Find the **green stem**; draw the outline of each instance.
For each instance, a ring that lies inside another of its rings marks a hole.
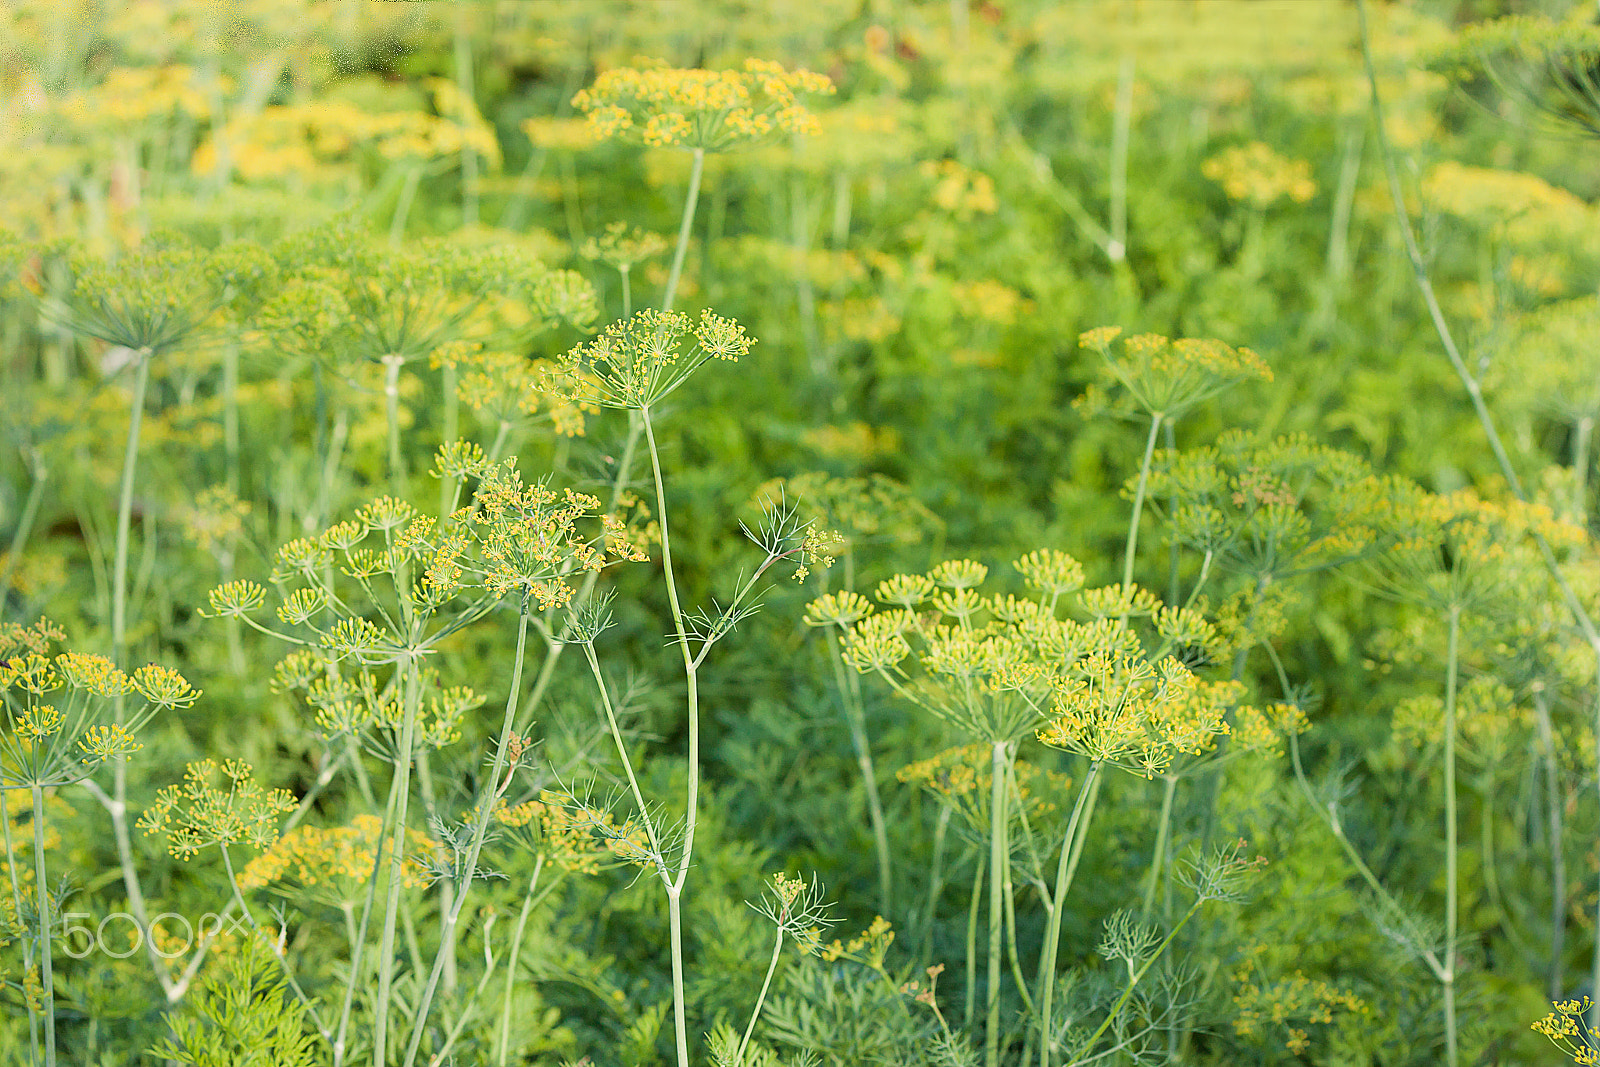
[[[1443,986],[1447,1051],[1447,1067],[1457,1067],[1459,1053],[1455,987],[1459,899],[1457,787],[1456,778],[1456,709],[1461,607],[1452,603],[1449,614],[1444,735],[1444,785],[1446,848],[1446,924],[1442,981]]]
[[[35,889],[40,967],[41,997],[43,1004],[46,1067],[56,1067],[55,1007],[53,997],[53,957],[52,950],[53,924],[46,872],[44,840],[44,804],[42,788],[35,782],[31,787],[33,836],[35,867]]]
[[[695,148],[693,152],[690,180],[676,246],[662,305],[664,311],[671,311],[680,280],[700,190],[704,163],[704,148]]]
[[[919,956],[925,958],[930,954],[932,946],[932,935],[938,904],[943,888],[943,863],[949,824],[954,810],[949,805],[941,805],[935,828],[927,903]]]
[[[525,600],[519,609],[518,630],[511,682],[490,778],[488,795],[480,801],[459,885],[454,898],[443,918],[440,944],[429,978],[418,1005],[408,1048],[403,1063],[408,1067],[415,1061],[431,1004],[447,962],[453,955],[454,935],[477,868],[477,864],[496,804],[511,784],[512,774],[507,772],[508,756],[518,709],[529,619],[528,606]]]
[[[1204,897],[1196,900],[1184,916],[1144,962],[1142,966],[1130,978],[1122,994],[1100,1025],[1081,1046],[1082,1052],[1088,1053],[1124,1008],[1138,984],[1154,963],[1162,956],[1181,930],[1199,909],[1204,902]],[[1073,1064],[1085,1062],[1084,1057],[1074,1059]]]
[[[1564,996],[1564,949],[1567,908],[1564,845],[1564,817],[1561,804],[1559,770],[1555,747],[1548,693],[1538,692],[1532,696],[1539,733],[1547,812],[1547,829],[1550,845],[1551,913],[1551,936],[1549,978],[1547,994],[1552,1001]]]
[[[979,911],[985,874],[988,868],[980,859],[975,865],[975,873],[970,899],[966,935],[966,986],[964,1016],[964,1026],[970,1029],[974,1017],[977,967],[976,943]]]
[[[1081,852],[1081,845],[1092,817],[1100,782],[1101,762],[1092,761],[1078,796],[1064,836],[1040,963],[1041,982],[1040,1009],[1040,1067],[1051,1067],[1054,1044],[1053,998],[1060,933],[1067,894],[1070,889]]]
[[[508,1053],[514,985],[518,962],[527,923],[536,901],[534,896],[546,857],[541,852],[536,860],[535,866],[512,939],[508,960],[506,980],[499,1031],[499,1045],[496,1060],[496,1067],[506,1067]]]
[[[696,825],[699,785],[700,716],[696,662],[691,651],[677,590],[672,559],[664,481],[649,406],[639,409],[650,457],[656,493],[657,517],[660,532],[665,582],[677,640],[683,660],[687,687],[688,720],[687,789],[684,837],[676,875],[668,890],[678,1067],[689,1067],[684,989],[681,911],[681,896],[691,862]],[[696,150],[697,167],[691,189],[691,202],[698,189],[698,166],[703,154]]]
[[[779,927],[773,951],[766,974],[748,1024],[733,1061],[734,1067],[741,1067],[744,1063],[744,1054],[763,1006],[772,979],[779,961],[783,940],[783,929]]]
[[[394,816],[391,831],[390,871],[384,914],[384,925],[378,960],[379,969],[373,1037],[375,1067],[387,1067],[388,1019],[393,981],[395,938],[403,884],[410,774],[414,754],[415,730],[421,685],[414,656],[408,656],[403,667],[405,687],[402,729],[395,763]]]
[[[1139,525],[1157,436],[1164,417],[1163,413],[1158,412],[1153,414],[1136,486],[1125,549],[1123,573],[1123,583],[1125,590],[1132,586],[1135,555],[1138,538]],[[1126,614],[1122,620],[1126,623]]]
[[[1158,826],[1158,833],[1149,871],[1142,903],[1142,915],[1148,917],[1152,909],[1160,873],[1164,869],[1176,787],[1178,779],[1176,775],[1164,775],[1163,801]]]
[[[877,856],[879,880],[879,914],[892,915],[892,871],[886,822],[877,783],[874,763],[867,733],[857,674],[846,675],[837,635],[831,626],[826,632],[829,658],[832,664],[859,772],[863,781]]]
[[[995,741],[991,747],[991,799],[989,866],[988,968],[987,1013],[985,1041],[985,1067],[997,1067],[999,1060],[1000,989],[1005,880],[1003,866],[1008,854],[1006,804],[1008,791],[1006,787],[1006,766],[1010,744],[1005,741]]]
[[[405,358],[392,352],[380,358],[384,368],[384,387],[388,445],[388,456],[391,490],[397,499],[405,499],[405,475],[404,458],[400,444],[398,408],[399,396],[399,374]]]
[[[1126,258],[1127,222],[1127,182],[1134,82],[1134,57],[1130,54],[1124,56],[1120,65],[1113,120],[1113,134],[1110,167],[1110,208],[1108,254],[1113,263],[1122,263]]]
[[[17,867],[15,849],[12,836],[12,821],[7,800],[8,789],[0,777],[0,841],[4,844],[6,866],[13,899],[14,914],[20,918],[25,912],[22,895],[20,876]],[[29,1064],[38,1063],[40,1059],[39,1038],[40,1020],[38,1011],[31,1000],[27,1000],[31,1052]],[[25,937],[21,943],[24,972],[32,972],[34,948]]]

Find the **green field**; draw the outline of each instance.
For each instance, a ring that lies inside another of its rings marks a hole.
[[[1468,1067],[1600,1062],[1600,566],[1600,14],[1592,3],[1513,0],[11,0],[0,29],[0,1066],[406,1067],[1367,1065]]]

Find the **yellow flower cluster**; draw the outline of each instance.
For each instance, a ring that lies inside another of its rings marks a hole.
[[[1118,354],[1112,347],[1122,333],[1121,327],[1100,327],[1080,334],[1080,347],[1094,351],[1101,356],[1103,376],[1122,387],[1146,414],[1173,419],[1197,404],[1236,384],[1248,381],[1272,382],[1273,374],[1264,361],[1249,348],[1236,348],[1214,339],[1172,339],[1149,333],[1124,338]],[[1091,408],[1101,402],[1098,394],[1086,394],[1079,405]]]
[[[1285,158],[1260,141],[1228,148],[1204,161],[1201,170],[1206,177],[1221,184],[1229,199],[1245,202],[1258,209],[1266,208],[1286,197],[1295,203],[1305,203],[1315,195],[1317,188],[1312,176],[1309,162]]]
[[[361,148],[371,148],[386,160],[449,158],[469,149],[498,167],[502,155],[493,130],[476,112],[463,121],[416,111],[377,112],[340,100],[322,100],[302,105],[277,105],[234,119],[200,145],[191,161],[191,169],[198,175],[213,174],[226,163],[241,179],[266,181],[294,175],[307,178],[337,175],[339,164]],[[436,100],[441,95],[434,85]]]
[[[1432,168],[1422,183],[1421,194],[1427,206],[1492,230],[1515,244],[1537,248],[1550,242],[1563,245],[1592,232],[1596,224],[1595,210],[1580,198],[1528,173],[1471,166],[1447,160]]]
[[[586,113],[597,139],[628,138],[653,147],[677,147],[714,152],[765,140],[780,134],[800,135],[818,132],[816,118],[797,101],[801,94],[830,94],[835,90],[830,79],[806,70],[786,71],[778,64],[750,58],[740,70],[715,71],[666,67],[620,68],[601,73],[592,86],[574,96],[573,106]]]
[[[933,182],[931,200],[942,210],[963,219],[969,219],[977,215],[993,214],[999,209],[993,179],[986,174],[966,167],[952,158],[938,161],[925,161],[918,167],[922,176]]]
[[[373,814],[356,815],[349,825],[321,828],[302,825],[280,838],[270,848],[244,866],[237,880],[242,891],[271,887],[279,891],[297,895],[304,890],[338,904],[356,900],[371,877],[379,844],[384,840],[382,819]],[[430,852],[434,845],[421,831],[407,828],[408,852],[402,864],[402,881],[406,888],[421,888],[429,884],[428,872],[413,856]]]
[[[902,767],[895,775],[900,782],[919,785],[962,816],[973,827],[982,829],[989,825],[993,766],[992,746],[980,742],[949,749],[934,756]],[[1028,819],[1037,822],[1059,806],[1051,798],[1066,795],[1073,783],[1070,777],[1019,759],[1014,764],[1017,795]]]
[[[1582,1000],[1557,1001],[1553,1003],[1553,1011],[1531,1025],[1532,1029],[1546,1036],[1578,1065],[1600,1065],[1600,1033],[1583,1021],[1593,1005],[1586,995]]]
[[[680,312],[645,309],[627,319],[610,324],[595,340],[572,348],[560,361],[559,379],[550,386],[574,403],[607,407],[639,409],[654,404],[681,386],[697,369],[712,358],[736,363],[756,343],[737,322],[704,309],[696,322]],[[682,349],[683,340],[693,337],[694,348],[686,354]]]
[[[1362,1017],[1371,1013],[1371,1007],[1364,999],[1325,980],[1309,978],[1299,970],[1286,977],[1263,983],[1251,979],[1253,966],[1246,966],[1236,976],[1239,986],[1234,998],[1236,1013],[1233,1025],[1236,1035],[1245,1038],[1264,1038],[1269,1027],[1276,1029],[1287,1051],[1298,1056],[1310,1048],[1310,1035],[1305,1026],[1329,1026],[1341,1012]]]
[[[79,128],[108,125],[130,125],[156,118],[165,118],[176,112],[194,118],[210,117],[212,98],[201,73],[188,66],[166,65],[146,67],[117,67],[110,70],[100,85],[72,92],[56,107],[60,121]],[[223,74],[216,88],[219,93],[231,92],[232,80]]]
[[[1037,733],[1043,743],[1081,753],[1092,761],[1126,766],[1150,778],[1166,770],[1178,754],[1201,754],[1214,746],[1218,737],[1232,730],[1224,716],[1243,699],[1243,686],[1236,682],[1203,682],[1177,660],[1167,656],[1153,664],[1140,655],[1116,649],[1091,653],[1066,677],[1056,679],[1051,721]]]
[[[1135,586],[1117,585],[1080,591],[1082,566],[1067,554],[1043,549],[1016,562],[1035,597],[980,593],[988,569],[974,560],[946,560],[926,575],[900,574],[878,584],[875,599],[890,610],[879,611],[864,597],[852,593],[830,594],[813,602],[806,615],[811,625],[837,625],[844,631],[844,661],[862,673],[875,673],[902,697],[956,726],[975,742],[991,745],[1033,732],[1041,741],[1152,777],[1167,770],[1176,757],[1208,752],[1229,729],[1228,716],[1234,712],[1250,723],[1252,749],[1271,749],[1274,730],[1301,728],[1302,720],[1291,709],[1243,713],[1241,684],[1201,680],[1171,652],[1175,648],[1218,640],[1214,626],[1192,609],[1163,608],[1155,596]],[[959,768],[929,765],[911,771],[955,796],[973,784]],[[1063,598],[1072,593],[1087,623],[1057,617]],[[1149,645],[1129,621],[1148,617]],[[922,669],[915,674],[905,666],[909,659]]]
[[[251,765],[238,760],[216,761],[208,759],[187,765],[184,783],[159,790],[155,802],[142,814],[138,826],[146,835],[165,834],[172,856],[188,860],[210,845],[224,849],[241,842],[263,850],[278,839],[277,819],[296,805],[288,790],[266,790],[253,778]]]

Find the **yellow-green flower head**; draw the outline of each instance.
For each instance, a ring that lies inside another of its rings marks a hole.
[[[1245,202],[1258,209],[1267,208],[1284,197],[1298,204],[1310,201],[1317,189],[1308,161],[1284,158],[1263,142],[1252,142],[1246,145],[1230,147],[1204,161],[1201,170],[1206,177],[1221,184],[1229,199]]]
[[[609,326],[594,340],[570,350],[559,363],[564,382],[554,387],[576,403],[619,408],[642,408],[655,403],[679,387],[698,368],[712,358],[736,362],[755,342],[737,322],[705,310],[696,323],[682,312],[647,309]],[[683,340],[692,336],[695,347],[688,352],[682,351]]]
[[[1248,348],[1236,348],[1214,339],[1171,339],[1150,333],[1125,338],[1119,355],[1112,348],[1122,331],[1117,327],[1101,327],[1080,335],[1080,346],[1100,353],[1104,376],[1125,389],[1134,402],[1148,414],[1174,419],[1192,407],[1239,383],[1252,380],[1271,382],[1272,372],[1261,358]]]
[[[1044,744],[1079,752],[1093,761],[1122,765],[1150,778],[1166,769],[1178,754],[1202,752],[1214,745],[1216,737],[1230,731],[1224,716],[1237,700],[1240,690],[1236,683],[1203,683],[1171,656],[1152,664],[1139,655],[1096,652],[1085,657],[1071,674],[1056,681],[1052,719],[1037,735]]]
[[[139,825],[146,835],[165,834],[171,854],[186,860],[209,846],[227,847],[241,842],[263,850],[278,839],[277,818],[295,807],[294,798],[285,790],[265,790],[252,776],[250,765],[234,759],[221,763],[208,759],[188,765],[183,784],[166,787],[157,794],[156,802],[140,817]]]
[[[586,113],[597,139],[617,138],[633,140],[654,147],[675,147],[713,152],[764,141],[781,134],[815,134],[819,128],[814,116],[797,101],[802,94],[831,94],[835,89],[827,77],[804,70],[786,71],[779,64],[752,59],[740,70],[715,71],[671,68],[664,66],[619,68],[602,73],[590,87],[574,96],[573,106]]]
[[[835,625],[845,629],[871,614],[875,610],[866,597],[852,591],[843,591],[836,593],[830,593],[816,599],[808,605],[804,618],[805,623],[810,626],[818,627]]]
[[[625,273],[639,262],[664,251],[669,247],[667,240],[658,234],[629,227],[624,221],[617,221],[609,224],[599,238],[588,238],[579,253],[586,259],[599,261]]]

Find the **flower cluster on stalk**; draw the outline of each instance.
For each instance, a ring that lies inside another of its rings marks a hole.
[[[619,68],[603,72],[590,87],[574,96],[573,106],[586,114],[598,139],[619,138],[634,140],[649,146],[722,151],[744,144],[761,142],[782,134],[815,134],[818,130],[816,119],[797,99],[804,94],[832,94],[834,85],[826,76],[803,70],[787,71],[774,62],[748,59],[740,70],[712,71],[661,66]]]

